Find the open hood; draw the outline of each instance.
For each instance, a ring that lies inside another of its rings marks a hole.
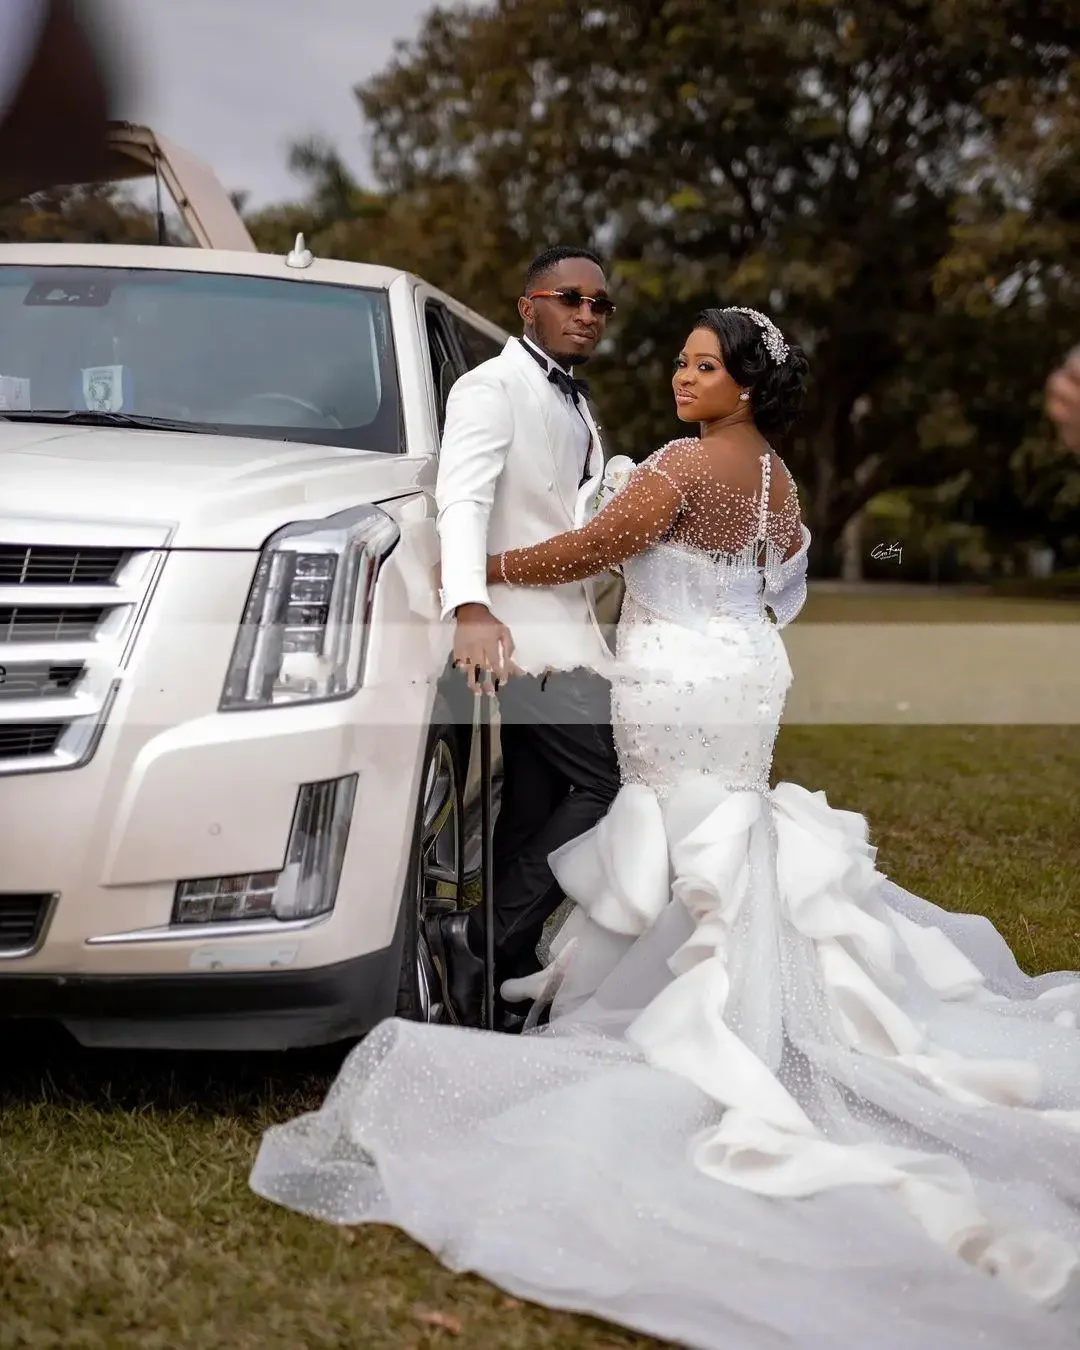
[[[209,167],[185,150],[175,145],[149,128],[124,122],[112,122],[108,134],[108,160],[96,181],[111,182],[158,176],[174,201],[178,211],[200,248],[255,252],[256,246],[231,198]]]

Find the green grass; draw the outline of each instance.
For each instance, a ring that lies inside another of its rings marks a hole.
[[[6,1056],[0,1114],[0,1307],[0,1346],[62,1350],[174,1350],[178,1347],[278,1350],[339,1347],[355,1350],[400,1350],[450,1344],[551,1350],[648,1345],[646,1340],[518,1304],[476,1279],[454,1277],[398,1233],[383,1229],[340,1230],[315,1224],[260,1202],[245,1184],[260,1132],[267,1124],[319,1103],[332,1077],[333,1063],[246,1062],[236,1059],[88,1055],[37,1044]]]
[[[982,594],[947,593],[942,594],[892,593],[867,587],[851,592],[816,590],[811,581],[807,601],[798,623],[926,623],[943,624],[1080,623],[1080,600]]]
[[[257,1201],[245,1184],[262,1129],[319,1103],[341,1058],[141,1056],[83,1052],[8,1026],[0,1058],[0,1350],[178,1350],[314,1350],[430,1350],[457,1345],[482,1350],[594,1350],[657,1345],[598,1323],[518,1304],[476,1278],[452,1276],[404,1236],[379,1228],[338,1231]],[[986,912],[1006,934],[1026,969],[1080,968],[1080,832],[1076,827],[1076,790],[1080,780],[1080,727],[794,727],[782,731],[776,776],[826,790],[831,804],[867,813],[883,870],[902,884],[950,907]]]

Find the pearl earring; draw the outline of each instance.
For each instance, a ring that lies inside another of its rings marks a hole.
[[[745,392],[740,393],[739,397],[741,401],[749,401],[750,397],[749,392]]]

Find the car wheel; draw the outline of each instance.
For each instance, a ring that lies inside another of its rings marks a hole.
[[[396,1015],[411,1020],[436,1023],[448,1021],[444,992],[427,937],[428,928],[440,915],[456,910],[461,903],[464,841],[463,776],[458,755],[456,729],[440,720],[429,733],[412,840],[410,862],[403,897],[404,923],[403,952]]]

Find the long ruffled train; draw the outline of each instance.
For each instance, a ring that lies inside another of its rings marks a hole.
[[[267,1132],[251,1180],[264,1197],[332,1222],[397,1224],[455,1268],[477,1271],[515,1294],[555,1307],[585,1311],[698,1348],[828,1347],[832,1350],[1036,1346],[1076,1345],[1080,1226],[1080,980],[1071,974],[1028,979],[985,919],[950,915],[888,883],[876,870],[864,819],[787,782],[767,794],[729,791],[707,775],[688,775],[662,801],[646,786],[624,786],[606,819],[551,860],[563,888],[579,905],[553,945],[551,1025],[517,1038],[389,1021],[352,1053],[321,1110]]]

